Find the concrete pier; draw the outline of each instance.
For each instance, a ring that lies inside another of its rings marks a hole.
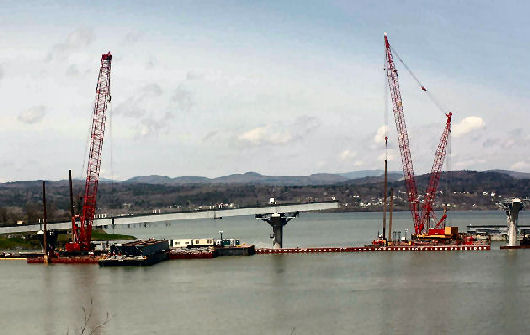
[[[517,224],[518,216],[519,212],[523,209],[524,205],[522,200],[518,198],[514,198],[512,199],[508,199],[499,204],[501,208],[505,211],[507,217],[508,233],[508,246],[516,246],[517,240]]]
[[[273,229],[273,233],[270,238],[273,238],[273,249],[281,249],[283,245],[283,227],[291,220],[298,216],[299,212],[295,212],[291,213],[279,213],[257,214],[256,218],[264,221],[268,223]]]

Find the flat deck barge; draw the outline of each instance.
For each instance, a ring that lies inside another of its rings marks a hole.
[[[119,256],[115,255],[102,257],[97,263],[101,266],[149,266],[168,259],[168,253],[158,253],[153,255],[145,256]]]
[[[278,249],[262,248],[256,249],[256,254],[299,254],[297,253],[305,254],[309,253],[354,252],[374,252],[397,251],[486,251],[491,249],[491,245],[483,244],[481,245],[417,245],[395,246],[384,246],[378,247],[374,246],[356,247],[326,247],[304,248],[286,248]]]
[[[210,259],[216,257],[212,248],[198,249],[177,248],[179,249],[173,249],[169,251],[169,260],[180,259]]]
[[[68,256],[48,257],[48,263],[59,264],[97,264],[101,256],[89,255],[84,256]],[[36,257],[27,258],[27,264],[40,264],[44,263],[44,256],[40,256]]]
[[[500,246],[500,249],[502,250],[509,249],[507,250],[514,249],[530,249],[530,245],[524,245],[512,246],[508,246],[504,245],[506,246]]]
[[[108,255],[102,256],[98,261],[99,266],[141,266],[152,265],[168,259],[169,243],[167,240],[158,240],[151,239],[147,240],[140,240],[112,246]]]
[[[214,250],[214,257],[221,256],[250,256],[255,254],[256,253],[254,245],[238,245],[234,246],[230,246],[216,247]]]

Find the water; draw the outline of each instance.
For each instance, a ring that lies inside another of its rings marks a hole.
[[[201,334],[212,333],[251,334],[423,334],[427,333],[478,334],[525,333],[530,326],[530,250],[502,251],[496,249],[488,252],[362,253],[299,255],[258,255],[250,257],[223,257],[210,260],[189,260],[171,261],[144,268],[103,268],[93,265],[29,265],[18,261],[0,262],[0,334],[77,334],[83,323],[83,307],[93,312],[89,325],[94,326],[104,321],[106,313],[110,313],[110,320],[100,334]],[[284,232],[284,246],[360,245],[375,238],[381,217],[380,213],[345,213],[341,214],[304,214],[287,225]],[[141,237],[185,238],[215,236],[223,229],[224,236],[236,237],[260,246],[270,246],[270,226],[250,217],[237,217],[217,220],[153,224],[149,227],[116,228],[114,232],[125,232]],[[468,224],[487,224],[504,223],[503,212],[452,212],[452,224],[463,228]],[[403,230],[410,225],[409,213],[396,213],[394,227]],[[523,212],[520,219],[520,224],[528,224],[530,216]]]

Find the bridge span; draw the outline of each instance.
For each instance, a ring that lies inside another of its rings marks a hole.
[[[227,209],[187,212],[182,212],[153,214],[131,215],[119,216],[95,219],[93,225],[95,227],[117,225],[150,223],[179,220],[210,219],[233,216],[258,215],[276,213],[299,212],[319,211],[339,208],[338,202],[322,202],[318,203],[294,204],[277,205],[262,207]],[[26,225],[11,227],[4,227],[0,228],[0,234],[9,233],[37,231],[41,229],[41,224]],[[71,229],[71,222],[62,222],[60,223],[48,223],[48,229]]]

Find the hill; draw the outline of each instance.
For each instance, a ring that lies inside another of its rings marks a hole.
[[[132,181],[117,183],[101,183],[99,187],[97,212],[112,215],[119,215],[133,213],[151,213],[153,209],[168,212],[230,206],[243,207],[265,205],[271,196],[281,203],[299,203],[336,200],[340,202],[342,211],[375,211],[381,209],[383,190],[383,178],[379,176],[366,176],[362,178],[347,180],[336,178],[334,174],[319,174],[308,176],[294,177],[290,176],[282,177],[263,176],[256,173],[245,173],[216,178],[207,182],[190,183],[166,182],[175,179],[188,181],[203,180],[204,177],[181,177],[175,178],[150,176],[146,179],[138,178]],[[505,173],[489,171],[484,172],[470,171],[450,171],[442,174],[436,206],[440,207],[442,203],[451,203],[453,208],[462,210],[471,209],[496,209],[496,203],[504,197],[511,196],[530,197],[530,179],[517,179]],[[42,181],[22,181],[0,184],[0,224],[14,224],[18,220],[29,222],[37,222],[42,216],[41,194]],[[50,220],[68,220],[69,213],[68,182],[64,181],[47,182],[48,213]],[[389,186],[394,188],[396,197],[395,204],[396,210],[406,210],[408,206],[404,184],[399,173],[390,174]],[[74,180],[75,207],[79,209],[79,197],[84,187],[84,181]],[[417,177],[418,190],[420,195],[424,193],[429,178],[428,174]],[[300,183],[297,185],[287,185],[282,183]],[[319,185],[309,184],[316,182],[323,183]]]

